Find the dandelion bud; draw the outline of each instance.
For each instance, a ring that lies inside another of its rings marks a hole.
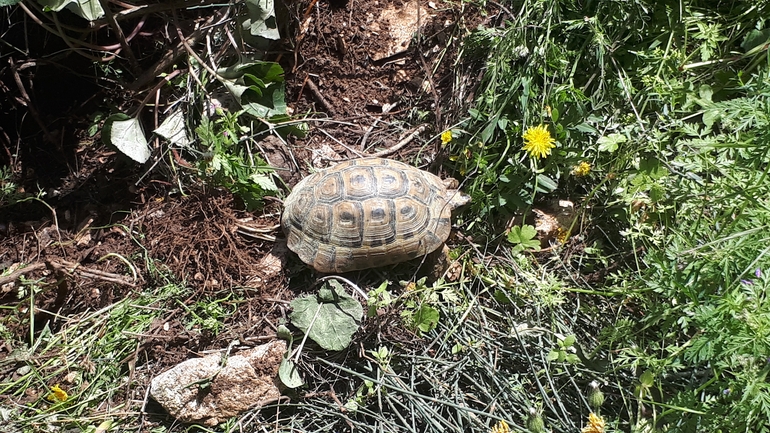
[[[530,414],[527,420],[527,427],[530,433],[544,433],[545,429],[544,422],[538,410],[534,408],[529,409]]]
[[[604,402],[605,397],[602,392],[599,388],[599,383],[596,381],[592,381],[590,384],[591,389],[589,393],[588,400],[589,405],[593,410],[598,411]]]

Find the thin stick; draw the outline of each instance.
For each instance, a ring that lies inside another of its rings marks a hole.
[[[108,22],[117,36],[121,47],[128,58],[132,71],[135,75],[139,74],[141,70],[139,64],[130,47],[121,27],[118,24],[107,0],[99,0]]]
[[[309,89],[315,98],[324,108],[330,115],[334,116],[334,110],[331,104],[325,99],[320,90],[308,76],[306,83],[308,89]]]
[[[412,141],[416,137],[428,127],[426,125],[422,125],[418,127],[411,133],[397,144],[396,145],[382,151],[370,155],[368,156],[375,157],[383,157],[388,156],[398,151],[404,147]]]
[[[153,68],[149,69],[129,86],[129,90],[138,90],[144,86],[159,75],[171,65],[176,62],[181,55],[185,50],[185,45],[195,45],[204,35],[203,29],[215,21],[227,15],[230,6],[219,9],[216,13],[211,15],[206,21],[185,40],[180,41],[177,45],[168,51],[156,64]]]

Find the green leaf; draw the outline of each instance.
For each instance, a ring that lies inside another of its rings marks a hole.
[[[38,3],[44,7],[44,10],[50,10],[56,12],[58,12],[65,8],[68,9],[77,15],[87,20],[92,21],[96,20],[104,16],[104,11],[99,0],[38,0]],[[0,3],[0,7],[4,4]]]
[[[253,182],[260,186],[261,189],[265,191],[278,191],[278,188],[273,180],[268,174],[255,173],[250,176],[250,178]]]
[[[146,162],[152,153],[144,134],[140,121],[135,118],[131,118],[123,113],[119,113],[106,118],[102,131],[102,139],[106,144],[114,146],[125,155],[137,162],[142,163]]]
[[[438,310],[424,303],[413,315],[413,323],[416,328],[423,332],[428,332],[432,330],[437,326],[440,316]]]
[[[548,354],[546,358],[547,361],[554,361],[559,359],[561,351],[551,350]]]
[[[662,201],[665,197],[665,190],[661,185],[656,183],[651,186],[649,190],[649,196],[652,201],[656,203]]]
[[[358,330],[363,313],[363,309],[360,303],[348,295],[337,281],[331,280],[320,288],[317,295],[310,295],[295,299],[290,304],[293,310],[289,317],[293,324],[324,349],[337,351],[342,350],[350,344],[353,334]]]
[[[285,94],[283,70],[277,63],[271,62],[256,61],[237,64],[226,68],[219,69],[217,73],[225,86],[235,97],[247,113],[259,118],[270,118],[287,114],[287,107],[285,101]]]
[[[243,30],[250,36],[270,40],[280,40],[280,35],[277,26],[274,4],[274,0],[246,0],[247,11],[246,15],[240,17]],[[255,41],[253,42],[247,38],[247,41],[253,45],[260,45]]]
[[[507,237],[509,242],[520,247],[516,251],[528,250],[526,249],[540,250],[540,241],[536,239],[537,233],[536,229],[530,225],[524,225],[520,227],[518,226],[512,227]]]
[[[654,374],[649,370],[647,370],[640,376],[639,381],[640,379],[640,383],[643,387],[650,388],[654,383]]]
[[[498,302],[505,305],[511,303],[511,299],[510,298],[506,293],[499,289],[497,289],[493,294],[494,299]]]
[[[613,133],[606,136],[599,138],[598,142],[598,150],[604,152],[608,152],[612,153],[618,149],[619,145],[627,141],[627,139],[623,134]]]
[[[181,146],[189,146],[191,142],[187,135],[185,125],[184,114],[180,111],[176,111],[168,116],[158,128],[154,130],[155,133],[165,138],[172,143]]]
[[[0,0],[0,7],[7,6],[11,6],[16,4],[20,2],[22,0]]]
[[[301,387],[304,383],[294,362],[287,358],[284,358],[279,366],[278,374],[281,381],[286,387],[291,389]]]
[[[290,341],[294,340],[291,332],[287,326],[282,324],[278,326],[277,331],[277,337],[284,340]]]
[[[699,86],[699,96],[704,102],[708,102],[711,103],[712,101],[713,94],[713,90],[711,86],[707,84],[702,84],[704,85]]]
[[[494,118],[490,119],[486,126],[481,133],[481,139],[483,143],[488,143],[497,127],[498,123],[498,119],[496,115]]]
[[[538,192],[549,193],[555,191],[558,187],[558,183],[550,177],[543,174],[537,174],[537,187]]]
[[[711,129],[713,125],[721,119],[721,114],[722,114],[721,110],[717,109],[710,109],[703,112],[702,119],[703,124],[709,129]]]
[[[558,109],[556,108],[552,108],[551,111],[551,117],[554,123],[559,121],[560,113]]]
[[[287,108],[285,101],[285,90],[284,83],[273,83],[260,92],[253,91],[245,92],[241,100],[241,104],[246,112],[258,118],[269,118],[278,115],[286,114]],[[253,90],[252,86],[249,90]]]
[[[564,360],[569,363],[574,364],[579,362],[580,360],[580,358],[575,354],[566,354],[565,358]]]
[[[570,347],[575,343],[576,339],[577,338],[573,335],[569,335],[565,337],[565,338],[561,343],[562,347],[566,348]]]
[[[747,52],[748,52],[757,47],[770,43],[770,29],[767,28],[762,30],[757,30],[755,29],[748,32],[744,40],[741,44],[741,47]]]

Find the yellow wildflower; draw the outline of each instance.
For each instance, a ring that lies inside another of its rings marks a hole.
[[[445,145],[452,141],[452,137],[453,139],[451,130],[447,130],[442,133],[440,137],[443,146],[444,145]]]
[[[557,229],[556,238],[560,244],[564,244],[566,243],[569,237],[569,231],[563,228],[564,227],[560,227]]]
[[[48,400],[54,402],[65,402],[68,398],[68,394],[64,390],[60,388],[59,383],[51,387],[51,393],[45,398]]]
[[[531,127],[526,130],[522,136],[524,143],[523,150],[529,153],[531,158],[544,158],[551,154],[551,149],[555,147],[555,140],[545,126],[541,124],[535,127]]]
[[[592,411],[589,415],[589,421],[587,426],[582,429],[582,433],[605,433],[605,423],[604,419],[600,416],[599,416],[594,413]]]
[[[574,166],[571,172],[571,174],[572,174],[578,177],[582,177],[587,175],[589,174],[591,170],[591,166],[588,162],[584,161],[583,161],[578,164],[579,165]]]
[[[510,431],[508,424],[505,421],[501,420],[496,425],[492,427],[491,432],[492,433],[509,433]]]

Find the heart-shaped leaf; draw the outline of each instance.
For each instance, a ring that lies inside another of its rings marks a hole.
[[[325,349],[338,351],[344,349],[350,344],[353,334],[358,330],[363,313],[363,309],[360,303],[348,295],[339,283],[333,280],[323,285],[317,295],[310,295],[295,299],[291,304],[293,311],[289,316],[292,323],[320,346]]]

